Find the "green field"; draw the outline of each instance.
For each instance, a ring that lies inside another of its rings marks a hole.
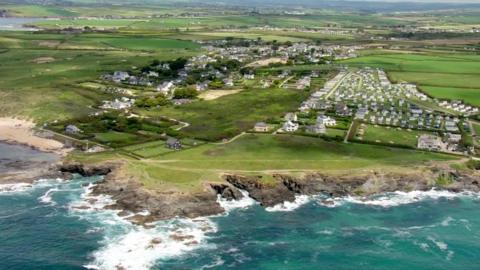
[[[418,137],[422,134],[427,134],[428,132],[412,130],[408,130],[391,128],[380,126],[367,125],[364,130],[363,141],[367,141],[379,143],[406,146],[414,148],[417,146]]]
[[[480,88],[475,89],[465,88],[446,87],[426,86],[422,86],[421,89],[423,92],[427,93],[431,96],[437,98],[444,98],[453,100],[458,99],[462,100],[469,104],[480,107]]]
[[[274,89],[249,89],[217,99],[208,101],[198,101],[185,105],[177,107],[164,107],[154,110],[140,111],[142,114],[150,116],[166,116],[192,124],[190,126],[182,130],[181,133],[187,136],[210,141],[214,141],[232,137],[243,131],[250,130],[257,121],[264,121],[270,118],[282,117],[285,112],[295,110],[300,104],[304,100],[308,97],[309,93],[305,91],[290,90],[272,88]]]
[[[456,158],[447,155],[396,148],[359,144],[348,144],[333,142],[327,142],[321,139],[308,137],[285,135],[277,136],[248,134],[231,143],[218,145],[208,144],[182,151],[168,153],[152,159],[139,161],[128,159],[129,172],[139,176],[141,181],[149,188],[158,189],[199,189],[202,181],[218,181],[222,173],[254,174],[267,176],[273,173],[292,173],[313,171],[334,172],[350,172],[376,169],[380,170],[387,169],[391,170],[417,167],[432,161],[450,161]],[[86,159],[91,162],[114,159],[120,160],[126,158],[109,153],[76,157],[80,160]]]

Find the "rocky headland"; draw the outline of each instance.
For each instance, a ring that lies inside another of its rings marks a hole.
[[[332,198],[350,196],[355,196],[360,198],[387,192],[404,191],[427,191],[433,188],[455,192],[469,191],[480,192],[480,171],[464,171],[449,169],[430,168],[419,171],[415,171],[400,173],[382,173],[373,171],[360,174],[338,174],[312,173],[297,177],[283,174],[274,174],[272,180],[264,181],[261,176],[247,176],[231,174],[224,175],[223,182],[204,183],[203,191],[187,192],[182,192],[150,190],[146,188],[137,180],[120,173],[122,165],[113,163],[102,166],[87,166],[80,164],[65,164],[59,167],[59,171],[65,175],[76,173],[84,176],[105,175],[105,177],[94,186],[92,193],[98,195],[109,195],[116,202],[107,208],[121,210],[120,215],[128,215],[134,213],[148,213],[131,216],[129,220],[136,224],[145,225],[151,222],[179,217],[193,218],[220,214],[225,211],[218,202],[218,195],[227,200],[241,200],[246,193],[263,207],[271,207],[282,203],[295,201],[297,195],[316,195],[321,194]]]

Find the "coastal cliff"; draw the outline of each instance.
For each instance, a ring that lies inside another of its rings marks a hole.
[[[403,191],[425,191],[433,188],[457,192],[467,191],[480,192],[480,171],[439,170],[434,168],[429,170],[399,173],[387,173],[371,172],[360,174],[333,175],[322,173],[311,173],[299,177],[283,174],[273,174],[273,180],[266,181],[260,176],[247,176],[231,174],[224,175],[224,182],[212,183],[205,183],[203,190],[194,192],[154,191],[145,188],[140,182],[133,178],[124,176],[119,173],[121,165],[117,164],[109,164],[98,167],[79,164],[64,164],[58,169],[64,173],[78,173],[85,176],[100,175],[105,175],[104,179],[96,183],[91,192],[95,195],[109,195],[116,202],[107,208],[121,210],[120,215],[126,215],[138,213],[148,213],[132,215],[129,219],[133,223],[147,226],[150,222],[178,217],[193,218],[220,214],[225,211],[218,202],[218,195],[226,200],[238,200],[248,195],[264,207],[271,207],[286,202],[294,202],[297,195],[316,195],[321,194],[332,198],[350,196],[365,197],[386,192]]]

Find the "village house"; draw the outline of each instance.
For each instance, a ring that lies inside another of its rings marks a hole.
[[[112,80],[115,82],[119,83],[129,78],[131,76],[127,73],[129,72],[121,71],[115,71],[112,77]]]
[[[342,103],[337,103],[335,107],[336,114],[340,116],[349,116],[351,115],[351,111],[346,104]]]
[[[177,139],[172,137],[169,137],[166,142],[166,147],[173,150],[181,150],[182,148],[182,144],[181,144],[180,140]]]
[[[284,130],[282,131],[289,132],[294,132],[298,130],[299,126],[298,124],[290,121],[286,121],[288,122],[285,122],[282,129]]]
[[[265,122],[257,122],[254,127],[254,131],[257,132],[267,132],[271,129],[270,128]]]
[[[170,94],[173,90],[174,90],[175,86],[172,81],[167,81],[157,86],[157,91],[158,91],[166,95]]]
[[[321,114],[322,115],[318,115],[316,121],[318,124],[322,124],[326,126],[335,126],[336,124],[336,120],[328,116]]]

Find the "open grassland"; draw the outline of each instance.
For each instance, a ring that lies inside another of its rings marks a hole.
[[[367,125],[364,130],[363,141],[377,142],[378,143],[406,146],[414,148],[417,146],[418,138],[421,134],[425,134],[429,133],[424,131],[410,130],[392,128],[381,126]]]
[[[448,155],[403,149],[360,144],[347,144],[335,142],[329,142],[316,138],[286,135],[277,136],[247,134],[228,144],[208,144],[177,152],[170,152],[151,159],[137,160],[126,158],[114,153],[105,153],[94,155],[78,156],[77,159],[92,162],[108,160],[126,160],[129,172],[136,176],[149,188],[156,189],[199,189],[203,181],[218,181],[223,173],[252,174],[270,176],[274,173],[301,173],[317,171],[342,173],[367,170],[391,170],[417,167],[433,161],[451,161],[457,158]],[[153,147],[165,148],[161,144]]]
[[[187,105],[140,111],[142,114],[154,117],[159,116],[165,116],[192,124],[180,132],[185,135],[191,137],[212,141],[233,137],[243,131],[251,129],[257,121],[264,121],[270,118],[280,117],[287,111],[295,110],[300,104],[304,100],[308,97],[309,93],[305,91],[282,89],[275,88],[273,89],[248,89],[237,93],[212,100],[197,101]]]
[[[407,54],[399,53],[395,54],[389,53],[376,54],[364,56],[354,59],[347,60],[341,62],[354,66],[366,66],[382,68],[386,70],[393,81],[416,83],[423,91],[432,96],[438,98],[462,100],[467,103],[478,105],[480,101],[480,56],[469,54],[453,54],[436,52],[429,54]]]
[[[0,115],[18,115],[35,118],[40,121],[71,118],[91,113],[91,106],[98,105],[100,101],[112,98],[109,94],[90,88],[80,87],[80,83],[97,79],[102,74],[116,70],[122,70],[129,69],[134,66],[142,66],[154,59],[172,59],[183,56],[198,54],[197,45],[190,42],[173,40],[157,39],[148,40],[147,44],[142,44],[122,35],[114,39],[112,46],[117,46],[122,48],[114,48],[109,45],[105,45],[105,37],[94,35],[81,35],[75,36],[48,34],[9,33],[0,38],[0,102]],[[62,49],[62,45],[69,44],[72,38],[75,42],[82,42],[83,47]]]

